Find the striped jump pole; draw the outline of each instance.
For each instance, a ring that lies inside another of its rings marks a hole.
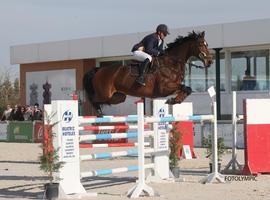
[[[79,118],[79,124],[84,124],[101,123],[105,123],[122,122],[137,122],[137,116],[135,115],[131,115],[133,116],[121,117],[110,116],[108,117],[98,117],[94,118],[85,116],[87,117],[85,117]]]
[[[137,132],[131,132],[127,133],[122,133],[106,134],[100,134],[84,135],[80,135],[80,142],[83,141],[100,140],[112,139],[129,138],[134,138],[138,136]]]
[[[100,140],[114,139],[127,138],[134,138],[138,136],[138,133],[136,132],[129,132],[127,133],[119,133],[107,134],[103,134],[87,135],[81,135],[79,136],[80,140],[80,142],[83,141]],[[143,136],[146,136],[153,135],[153,131],[145,131],[145,135]]]
[[[164,122],[184,121],[194,121],[209,120],[213,120],[213,115],[195,115],[191,116],[187,116],[169,117],[146,117],[145,119],[145,123]],[[97,123],[122,122],[134,122],[138,121],[138,117],[137,116],[134,116],[130,117],[113,117],[95,118],[82,118],[80,122],[81,123]]]
[[[81,155],[80,158],[81,161],[89,160],[100,159],[112,158],[116,157],[129,156],[137,156],[138,154],[138,150],[136,149],[130,149],[130,150],[115,152],[110,152],[100,153],[85,155]],[[146,154],[153,153],[159,153],[159,151],[155,151],[153,148],[144,149]]]
[[[109,169],[95,170],[87,172],[82,172],[81,174],[81,178],[86,178],[96,176],[108,175],[115,174],[119,173],[128,172],[138,171],[139,169],[140,168],[136,165],[131,165],[131,166],[119,168]],[[152,164],[147,164],[145,165],[144,166],[144,170],[147,169],[153,168],[155,166]]]
[[[137,129],[137,125],[115,125],[109,126],[105,125],[107,126],[85,126],[79,127],[79,130],[82,131],[93,131],[110,130],[114,130],[131,129]],[[145,125],[144,129],[149,129],[150,127],[151,126]]]
[[[81,174],[81,178],[97,176],[106,175],[114,174],[119,173],[127,172],[138,171],[138,166],[134,165],[132,166],[124,167],[120,168],[108,169],[99,170],[95,170],[87,172],[82,172]]]
[[[80,143],[80,148],[104,148],[109,147],[107,148],[114,147],[137,147],[138,145],[138,143],[136,142],[131,142],[129,143],[112,143],[96,144]],[[149,146],[150,144],[149,142],[145,142],[144,146]]]
[[[136,149],[131,149],[131,150],[115,152],[109,152],[101,153],[86,155],[81,155],[80,157],[81,161],[97,159],[100,159],[111,158],[125,156],[134,156],[138,155],[138,150]]]
[[[151,117],[145,118],[145,122],[147,123],[162,122],[167,122],[184,121],[197,121],[208,120],[212,120],[212,121],[214,120],[214,116],[212,115],[194,115],[192,116],[181,116],[173,117],[175,116],[161,117]]]

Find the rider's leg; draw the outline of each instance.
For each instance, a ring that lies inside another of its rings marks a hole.
[[[142,51],[134,51],[133,54],[134,58],[139,61],[143,61],[143,62],[139,68],[139,76],[136,80],[138,83],[144,86],[145,86],[144,76],[143,76],[147,68],[147,67],[152,60],[152,57],[148,54]]]
[[[139,68],[139,76],[136,80],[136,82],[137,82],[142,85],[145,86],[144,74],[150,62],[148,58],[144,60],[144,61]]]

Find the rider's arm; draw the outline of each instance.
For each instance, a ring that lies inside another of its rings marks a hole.
[[[156,38],[153,36],[145,38],[144,44],[145,50],[145,52],[153,56],[158,56],[160,52],[159,48],[158,47],[158,42],[157,38]]]

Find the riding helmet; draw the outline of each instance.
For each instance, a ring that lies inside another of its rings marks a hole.
[[[159,24],[156,29],[156,32],[160,32],[159,31],[165,34],[165,35],[169,34],[169,31],[167,25],[163,24]]]

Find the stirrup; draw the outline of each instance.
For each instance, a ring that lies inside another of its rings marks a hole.
[[[143,86],[145,86],[146,85],[144,80],[143,76],[141,76],[137,78],[136,81],[138,83]]]

